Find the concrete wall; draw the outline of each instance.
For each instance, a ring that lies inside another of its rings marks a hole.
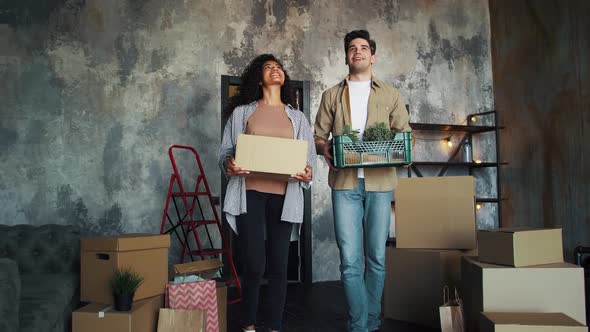
[[[51,222],[82,225],[90,234],[113,234],[123,232],[158,232],[170,171],[166,148],[175,143],[193,145],[200,153],[215,196],[220,192],[220,175],[215,162],[220,136],[220,75],[239,75],[245,64],[258,53],[271,52],[281,56],[292,78],[311,81],[312,117],[316,112],[322,91],[341,80],[346,75],[342,39],[347,30],[362,28],[370,30],[378,44],[376,73],[380,78],[398,86],[412,108],[412,121],[452,123],[462,123],[467,114],[493,109],[488,8],[485,0],[439,1],[301,1],[205,1],[57,0],[40,2],[30,0],[4,2],[0,15],[0,184],[0,222],[7,224],[41,224]],[[316,170],[318,177],[313,190],[313,280],[339,279],[338,257],[333,231],[326,165],[321,161]],[[421,133],[416,144],[416,160],[446,160],[447,150],[439,139],[447,136],[443,133]],[[494,190],[495,172],[482,172],[477,188],[484,197]],[[480,225],[489,226],[496,222],[495,205],[485,205],[479,213]],[[494,151],[489,136],[474,151],[475,157],[493,159]],[[180,163],[185,172],[191,172],[190,158],[183,158]]]
[[[590,14],[590,2],[582,0],[562,1],[495,1],[490,1],[490,11],[492,32],[494,89],[501,122],[507,127],[500,135],[503,159],[509,163],[501,177],[506,202],[503,206],[503,221],[508,226],[562,227],[563,231],[566,260],[573,261],[572,249],[579,244],[590,246],[590,172],[590,149],[588,145],[590,138],[590,24],[587,18]]]

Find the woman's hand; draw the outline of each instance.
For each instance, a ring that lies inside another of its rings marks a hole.
[[[239,167],[236,167],[235,163],[235,159],[231,157],[227,159],[226,164],[226,175],[229,176],[238,176],[243,175],[251,173],[250,172]]]
[[[295,175],[291,175],[291,178],[301,182],[308,183],[312,180],[313,174],[312,166],[308,165],[305,168],[304,173],[296,173]]]

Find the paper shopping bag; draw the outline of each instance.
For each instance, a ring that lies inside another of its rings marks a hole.
[[[440,318],[441,324],[441,328],[442,332],[464,332],[463,304],[455,287],[455,298],[451,300],[449,293],[449,289],[446,285],[443,289],[443,305],[439,307]]]
[[[206,326],[206,310],[198,309],[194,310],[172,309],[161,308],[159,312],[158,325],[157,332],[205,332]]]
[[[217,306],[216,283],[213,279],[205,281],[177,284],[168,284],[166,288],[166,294],[167,306],[171,309],[186,309],[190,310],[199,309],[207,310],[206,319],[206,332],[219,332],[219,324]]]

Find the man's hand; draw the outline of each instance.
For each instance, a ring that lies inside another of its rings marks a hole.
[[[236,167],[234,158],[229,158],[227,159],[226,164],[226,172],[227,176],[238,176],[243,175],[251,173],[250,172],[239,167]]]
[[[301,182],[308,183],[312,180],[313,174],[312,166],[308,165],[307,165],[304,170],[306,172],[302,173],[300,172],[290,176],[292,177],[292,178],[296,180]]]
[[[330,169],[334,171],[338,171],[338,169],[334,166],[333,162],[332,149],[332,140],[324,141],[324,142],[322,146],[322,153]]]

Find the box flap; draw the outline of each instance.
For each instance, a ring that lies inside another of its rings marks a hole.
[[[170,238],[169,234],[125,234],[123,235],[104,237],[99,237],[81,238],[81,251],[129,251],[150,249],[159,248],[170,248]]]
[[[181,275],[194,274],[199,275],[206,279],[211,278],[208,276],[214,275],[219,269],[223,267],[223,263],[217,259],[209,259],[207,260],[203,260],[180,264],[175,264],[174,267],[175,275]],[[206,275],[207,277],[203,276]]]
[[[491,321],[496,324],[507,325],[519,325],[542,326],[584,326],[584,325],[570,317],[562,313],[533,313],[511,312],[483,312],[482,314]]]

